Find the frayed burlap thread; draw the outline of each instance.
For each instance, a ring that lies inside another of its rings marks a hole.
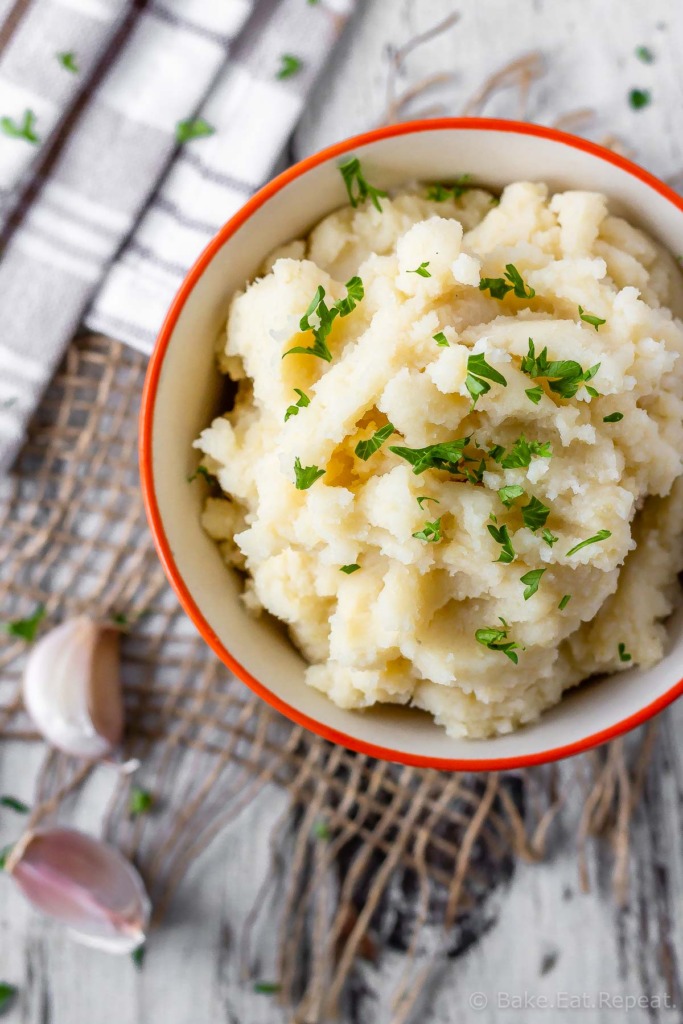
[[[581,884],[589,886],[588,844],[592,836],[602,835],[612,850],[616,898],[625,900],[628,892],[629,826],[645,783],[653,742],[652,729],[564,765],[505,775],[449,774],[382,763],[325,742],[283,719],[230,675],[207,648],[179,608],[158,563],[144,519],[137,475],[137,417],[145,368],[144,358],[117,343],[94,336],[75,341],[32,424],[28,441],[2,496],[0,609],[3,621],[31,614],[39,602],[46,606],[46,627],[82,612],[105,621],[122,614],[130,624],[121,641],[128,728],[123,758],[142,761],[134,782],[154,792],[157,813],[132,819],[127,811],[132,777],[114,766],[92,766],[49,750],[37,780],[35,808],[29,823],[69,819],[70,805],[92,771],[117,773],[102,831],[139,865],[152,895],[158,924],[184,875],[224,827],[269,784],[289,790],[289,807],[271,833],[272,866],[246,927],[241,953],[246,976],[258,957],[260,928],[272,929],[268,896],[279,891],[279,962],[272,967],[280,983],[279,998],[299,1024],[323,1024],[341,1010],[360,963],[377,961],[385,944],[403,950],[406,967],[394,1001],[395,1024],[407,1024],[420,1014],[420,1002],[451,952],[472,940],[463,933],[486,929],[485,904],[493,889],[508,880],[518,859],[538,861],[552,849],[553,824],[560,809],[572,798],[580,807],[577,830]],[[25,652],[24,643],[4,637],[0,651],[0,735],[6,740],[39,741],[22,709],[18,688]]]

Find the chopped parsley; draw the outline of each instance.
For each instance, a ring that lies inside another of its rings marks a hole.
[[[325,473],[325,469],[320,469],[316,466],[304,467],[301,465],[300,458],[296,456],[294,465],[296,489],[301,490],[309,489],[315,481],[319,479]]]
[[[499,527],[493,524],[487,524],[487,528],[490,534],[496,542],[502,546],[500,557],[494,561],[506,564],[511,563],[515,557],[515,553],[510,536],[509,537],[508,527],[504,525]]]
[[[351,205],[355,208],[368,198],[378,211],[383,211],[379,199],[387,197],[388,192],[376,188],[369,184],[362,173],[360,162],[355,156],[338,166],[346,187]]]
[[[276,75],[277,80],[285,80],[297,74],[303,66],[302,59],[290,54],[282,54],[281,59],[281,65]]]
[[[644,89],[634,88],[629,93],[629,102],[632,109],[637,110],[641,109],[649,105],[651,101],[651,94],[649,90]]]
[[[544,526],[549,515],[550,509],[546,506],[535,496],[531,496],[529,503],[521,508],[524,525],[526,527],[534,532]]]
[[[527,441],[523,434],[507,453],[501,445],[496,445],[489,451],[489,455],[504,468],[524,468],[530,465],[532,458],[552,458],[552,448],[550,442]]]
[[[612,532],[603,528],[595,535],[579,543],[573,547],[567,552],[565,557],[569,557],[585,547],[602,541],[610,537]]]
[[[632,660],[632,655],[627,652],[625,644],[622,642],[618,644],[618,650],[619,658],[621,662],[628,662]]]
[[[4,871],[6,867],[7,862],[11,854],[14,847],[13,845],[8,845],[0,849],[0,871]]]
[[[623,419],[623,413],[619,412],[615,412],[604,417],[603,418],[603,422],[608,423],[614,422],[618,422]]]
[[[441,331],[433,336],[433,340],[436,341],[437,345],[441,347],[449,347],[449,343],[443,331]]]
[[[532,596],[538,591],[539,584],[542,577],[546,570],[546,567],[529,571],[520,578],[520,582],[526,586],[523,593],[524,600],[528,600]]]
[[[326,342],[337,316],[344,317],[350,314],[364,297],[363,281],[355,275],[346,283],[347,295],[329,308],[325,302],[326,292],[322,285],[318,286],[312,300],[299,322],[301,332],[312,331],[314,339],[314,346],[296,346],[284,353],[282,358],[290,354],[296,353],[313,355],[331,363],[332,355]],[[311,321],[311,317],[316,317],[317,325]]]
[[[389,450],[411,464],[415,475],[419,475],[430,468],[444,470],[453,473],[462,473],[459,465],[464,456],[464,449],[472,438],[468,436],[448,442],[443,442],[416,449],[398,446],[390,446]]]
[[[498,489],[498,496],[504,505],[509,508],[516,499],[524,494],[524,488],[519,485],[508,485]]]
[[[583,321],[593,326],[597,332],[600,326],[606,323],[606,319],[602,319],[590,313],[586,313],[580,305],[578,307],[580,318]]]
[[[525,389],[525,393],[531,402],[537,405],[540,401],[544,394],[543,389],[540,385],[534,387],[529,389]]]
[[[217,483],[217,478],[214,474],[210,472],[206,466],[200,464],[197,468],[194,473],[187,478],[188,482],[192,482],[200,476],[204,478],[209,484],[213,484]]]
[[[499,651],[505,654],[514,664],[518,664],[518,656],[515,651],[524,649],[521,645],[508,639],[508,634],[509,628],[502,618],[503,628],[489,627],[479,629],[475,631],[475,640],[492,651]]]
[[[422,530],[412,534],[413,537],[429,543],[436,543],[440,541],[442,537],[441,530],[441,517],[432,522],[426,522]]]
[[[635,48],[635,56],[644,63],[649,64],[653,63],[655,59],[653,51],[648,47],[644,45],[641,45]]]
[[[4,631],[11,637],[24,640],[29,643],[35,639],[40,624],[45,617],[46,613],[45,606],[41,603],[37,607],[32,615],[23,619],[14,620],[4,625]]]
[[[464,466],[462,471],[469,482],[476,484],[480,484],[483,479],[483,475],[486,469],[486,463],[484,459],[481,459],[478,465],[475,469],[471,469],[466,466]],[[465,462],[470,462],[475,461],[466,456],[465,457]]]
[[[21,123],[7,116],[0,118],[0,130],[5,134],[13,138],[23,139],[31,143],[36,144],[40,141],[35,132],[36,116],[32,110],[27,109],[24,113]]]
[[[500,372],[488,364],[483,353],[468,356],[467,365],[467,373],[465,384],[474,404],[480,396],[490,391],[490,385],[487,381],[489,380],[507,387],[507,380]]]
[[[286,411],[284,419],[286,423],[290,417],[298,415],[300,409],[310,405],[310,400],[306,394],[299,388],[293,388],[299,397],[296,403],[289,406]]]
[[[5,795],[5,796],[0,797],[0,806],[10,809],[20,814],[28,814],[30,810],[28,805],[14,797]]]
[[[62,67],[72,73],[78,73],[80,69],[77,64],[75,53],[71,52],[61,52],[56,54],[56,57]]]
[[[529,337],[528,344],[528,354],[522,358],[520,366],[522,372],[533,378],[547,378],[550,390],[564,398],[571,398],[575,396],[581,386],[593,378],[602,364],[598,363],[584,371],[579,363],[573,360],[548,360],[546,346],[537,357],[533,340]],[[592,397],[597,397],[597,393],[594,388],[586,387]]]
[[[215,128],[203,118],[193,118],[180,121],[176,125],[175,135],[178,143],[184,143],[198,138],[207,137],[215,134]]]
[[[18,990],[16,986],[10,984],[5,982],[0,982],[0,1014],[3,1014],[8,1009],[15,998]]]
[[[326,821],[322,819],[318,819],[313,823],[312,834],[316,839],[325,840],[329,840],[331,837],[331,831]]]
[[[561,611],[565,609],[571,599],[571,594],[565,594],[560,601],[557,608]]]
[[[355,572],[361,568],[360,564],[356,563],[352,563],[340,567],[340,571],[348,575],[350,575]]]
[[[276,982],[258,981],[254,983],[253,990],[256,994],[271,995],[279,993],[281,989],[281,985]]]
[[[416,498],[418,505],[422,511],[425,501],[432,501],[438,504],[441,502],[437,499],[429,496],[423,495]]]
[[[128,808],[129,815],[134,818],[149,812],[154,803],[154,797],[150,792],[142,788],[136,786],[132,788],[129,799]]]
[[[554,534],[547,528],[543,530],[541,535],[544,542],[551,548],[560,538]]]
[[[526,286],[517,268],[512,264],[506,264],[505,278],[482,278],[479,285],[481,291],[489,290],[490,294],[493,298],[503,299],[511,290],[516,297],[523,299],[532,299],[535,295],[535,290],[529,286]]]
[[[429,278],[433,275],[426,269],[430,266],[429,261],[421,263],[419,267],[415,269],[407,271],[409,273],[414,273],[424,278]]]
[[[452,184],[436,183],[429,186],[426,198],[431,201],[442,202],[450,198],[456,200],[461,198],[465,191],[473,187],[470,174],[465,173],[459,176]]]
[[[375,452],[379,450],[384,443],[395,431],[393,424],[389,423],[376,431],[369,439],[359,441],[355,448],[355,454],[364,461],[367,461]]]

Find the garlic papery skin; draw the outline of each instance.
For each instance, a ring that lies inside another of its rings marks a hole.
[[[76,830],[45,827],[28,833],[12,851],[5,868],[29,901],[36,909],[62,923],[76,941],[112,954],[129,954],[143,943],[150,918],[150,902],[141,878],[136,870],[114,847]]]
[[[123,702],[120,678],[119,631],[98,625],[84,615],[64,622],[39,639],[29,652],[24,674],[23,693],[25,707],[38,729],[51,744],[74,756],[90,759],[100,758],[110,753],[121,742],[124,720]]]

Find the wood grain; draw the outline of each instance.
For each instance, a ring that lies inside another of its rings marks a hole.
[[[522,864],[488,896],[474,932],[463,935],[420,1016],[431,1024],[468,1022],[609,1024],[626,1019],[630,1023],[683,1021],[683,827],[683,767],[681,751],[682,704],[663,717],[655,767],[634,825],[631,898],[626,909],[617,910],[611,898],[610,861],[606,852],[589,852],[590,893],[579,892],[575,840],[579,796],[569,802],[555,832],[550,860],[534,867]],[[279,1024],[288,1019],[269,996],[257,995],[240,977],[239,945],[242,926],[268,868],[268,833],[285,806],[285,795],[271,787],[236,821],[195,867],[182,890],[167,925],[151,945],[142,973],[126,959],[118,960],[75,946],[51,925],[33,915],[7,880],[0,879],[0,978],[20,986],[20,998],[5,1019],[10,1024]],[[408,86],[429,73],[448,71],[453,79],[436,87],[427,100],[457,114],[488,74],[519,55],[539,49],[544,53],[548,74],[530,91],[530,118],[545,123],[581,106],[598,109],[590,135],[619,134],[643,164],[663,177],[683,171],[683,81],[679,53],[683,30],[683,5],[677,0],[579,0],[566,5],[554,0],[481,0],[460,4],[460,23],[409,56],[399,85]],[[363,0],[292,142],[296,157],[379,122],[384,111],[388,44],[399,46],[455,9],[450,0]],[[344,1017],[348,1023],[391,1024],[388,994],[401,976],[404,958],[391,942],[390,915],[399,913],[402,896],[397,891],[395,908],[386,907],[387,928],[377,967],[367,963],[359,968]],[[0,790],[29,799],[40,751],[19,744],[0,747]],[[92,784],[79,805],[79,820],[89,828],[95,828],[111,782],[104,772]],[[545,1009],[514,1010],[498,1005],[498,993],[525,994],[555,1002]],[[643,997],[651,1004],[627,1011],[598,1005],[601,992],[608,998]],[[630,110],[626,94],[635,86],[652,89],[653,103],[640,113]],[[263,946],[252,966],[257,977],[272,981],[273,949]],[[19,824],[8,811],[0,815],[0,846],[12,840]],[[500,95],[486,113],[517,116],[514,96]],[[580,1010],[562,1009],[557,1003],[583,994],[597,1006]],[[657,56],[651,67],[638,62],[633,50],[645,43]],[[489,1005],[475,1014],[469,1003],[473,993],[485,993]],[[660,1010],[653,1003],[668,996],[678,1008]]]

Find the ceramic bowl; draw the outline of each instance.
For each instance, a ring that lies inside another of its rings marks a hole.
[[[329,740],[383,759],[445,769],[489,770],[526,766],[575,754],[615,737],[650,718],[683,692],[683,614],[675,614],[670,624],[671,647],[663,661],[651,670],[635,669],[577,687],[535,723],[509,735],[486,740],[450,739],[425,713],[389,706],[362,712],[343,710],[304,683],[304,662],[281,629],[266,618],[252,618],[240,600],[240,580],[223,563],[212,541],[202,531],[199,519],[205,484],[186,482],[198,459],[191,443],[218,411],[221,382],[214,366],[214,343],[224,324],[231,295],[253,276],[265,256],[276,246],[303,235],[324,216],[348,200],[337,164],[349,155],[357,154],[371,183],[386,188],[413,180],[450,180],[464,172],[496,190],[519,179],[546,181],[552,190],[577,189],[604,191],[612,210],[646,229],[673,253],[683,253],[683,201],[659,180],[624,158],[587,141],[551,129],[519,123],[481,119],[445,119],[389,126],[339,143],[299,163],[261,189],[216,235],[188,274],[164,322],[150,365],[144,393],[141,426],[142,483],[149,520],[160,557],[182,605],[208,644],[229,669],[280,712]]]

